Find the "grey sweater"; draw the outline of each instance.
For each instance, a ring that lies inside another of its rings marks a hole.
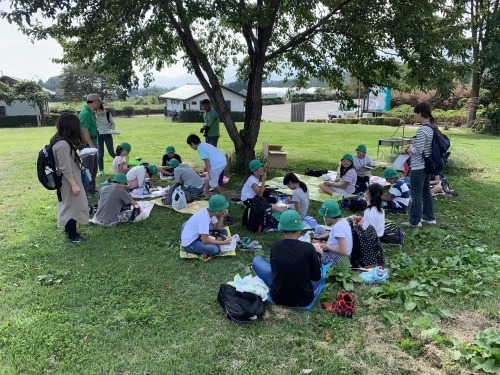
[[[201,187],[204,183],[203,179],[200,177],[198,175],[189,165],[185,164],[181,164],[174,169],[174,175],[176,183],[182,183],[186,187],[192,186],[195,187]]]

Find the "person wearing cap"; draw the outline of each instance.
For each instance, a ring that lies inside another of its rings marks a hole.
[[[256,195],[263,197],[265,190],[265,184],[267,176],[265,171],[264,164],[260,161],[254,158],[249,164],[249,170],[250,172],[243,185],[242,184],[241,197],[241,201],[249,203]],[[284,212],[286,209],[286,207],[279,207],[275,205],[276,199],[272,197],[264,197],[271,203],[272,211],[275,212]],[[259,180],[262,179],[262,182]]]
[[[174,146],[167,146],[165,152],[165,153],[162,158],[162,162],[161,166],[169,168],[169,162],[173,159],[177,159],[179,163],[183,163],[181,157],[177,154],[175,149]]]
[[[99,171],[99,175],[103,175],[104,171],[104,146],[105,144],[109,155],[114,159],[116,155],[115,156],[112,134],[108,134],[110,130],[115,130],[115,124],[111,113],[105,110],[102,102],[95,114],[98,134],[98,147],[100,151],[98,158]]]
[[[231,244],[231,238],[227,237],[228,233],[223,227],[224,218],[228,213],[229,204],[224,196],[217,194],[210,198],[208,208],[203,208],[193,215],[188,221],[183,224],[181,235],[181,245],[186,252],[194,254],[212,256],[220,253],[220,245],[227,245]],[[219,232],[218,237],[214,238],[209,237],[211,228]]]
[[[199,137],[194,134],[190,134],[187,139],[187,144],[194,150],[198,152],[200,159],[204,161],[207,172],[207,178],[204,192],[207,196],[210,189],[213,188],[217,194],[221,194],[222,191],[219,185],[219,180],[221,176],[223,176],[225,166],[227,165],[226,155],[217,148],[210,144],[204,142],[202,143]]]
[[[300,215],[297,211],[292,210],[282,213],[279,228],[284,234],[284,239],[273,243],[270,250],[270,261],[260,256],[255,257],[252,262],[252,268],[255,274],[269,287],[271,296],[275,303],[282,305],[296,307],[306,306],[311,303],[321,282],[321,270],[320,257],[322,252],[321,248],[315,248],[311,243],[303,242],[298,239],[304,226]]]
[[[326,224],[331,225],[330,232],[317,237],[320,239],[327,239],[327,243],[319,243],[315,245],[323,250],[322,258],[321,260],[323,264],[332,263],[337,266],[343,258],[351,255],[353,246],[353,238],[351,228],[348,222],[341,217],[341,211],[338,202],[331,200],[325,200],[317,213],[324,218]]]
[[[132,168],[129,164],[130,157],[129,154],[131,151],[131,145],[126,142],[122,142],[116,149],[116,155],[114,159],[112,164],[112,168],[115,173],[126,173]]]
[[[386,168],[383,173],[383,178],[392,185],[387,193],[382,194],[382,204],[387,213],[406,213],[407,208],[409,204],[410,190],[407,185],[403,180],[399,178],[398,172],[393,168]]]
[[[353,158],[351,154],[346,154],[341,158],[341,163],[337,171],[337,176],[334,182],[328,181],[322,182],[319,186],[324,193],[331,194],[334,198],[352,194],[354,193],[357,179],[357,175],[355,170],[353,166]]]
[[[147,177],[151,179],[158,174],[158,169],[155,165],[151,164],[146,166],[144,165],[136,166],[132,168],[128,171],[126,175],[128,182],[127,189],[132,190],[141,187],[143,187],[144,179]]]
[[[82,133],[86,143],[83,147],[98,148],[98,134],[96,120],[94,113],[103,103],[101,97],[97,94],[89,94],[87,97],[87,103],[80,112],[78,116],[81,126]],[[89,170],[92,178],[88,183],[84,184],[84,188],[87,194],[95,194],[96,190],[95,185],[95,179],[97,174],[98,164],[98,155],[99,151],[95,154],[84,157],[82,161],[83,166]]]
[[[133,208],[133,207],[139,204],[132,199],[129,193],[124,189],[128,183],[126,175],[122,173],[117,173],[111,180],[111,185],[105,186],[99,190],[97,194],[98,200],[98,209],[95,215],[95,218],[99,224],[101,224],[109,226],[119,222],[124,222],[131,221],[131,219],[135,214]],[[130,205],[132,209],[122,211],[122,206]]]
[[[173,174],[176,182],[182,184],[185,189],[191,194],[199,194],[204,192],[205,181],[187,164],[180,164],[178,160],[174,158],[172,158],[169,163],[169,168],[173,170]]]
[[[204,125],[200,131],[204,133],[205,142],[214,146],[217,147],[218,140],[220,136],[220,132],[219,117],[218,113],[212,108],[211,103],[209,99],[204,99],[201,103],[202,107],[205,112],[203,115]]]
[[[353,165],[355,170],[357,174],[357,178],[356,187],[357,192],[364,192],[368,186],[370,182],[371,173],[369,168],[366,168],[371,166],[372,158],[366,155],[367,150],[365,144],[360,144],[356,149],[356,155],[353,156]]]

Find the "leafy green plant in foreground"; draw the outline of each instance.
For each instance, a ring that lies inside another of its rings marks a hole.
[[[469,361],[473,367],[473,370],[482,370],[487,373],[500,374],[500,330],[487,329],[482,332],[476,333],[472,345],[468,343],[459,343],[459,349],[454,351],[454,359],[457,360],[463,358]]]
[[[327,283],[325,287],[329,289],[334,284],[341,284],[344,290],[349,291],[354,290],[354,283],[362,283],[363,281],[359,275],[354,272],[350,270],[350,261],[348,257],[344,257],[341,261],[338,267],[330,267],[327,272]]]

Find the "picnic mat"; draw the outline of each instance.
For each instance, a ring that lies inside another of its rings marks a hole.
[[[299,179],[307,185],[309,193],[309,199],[312,200],[322,202],[328,199],[331,199],[331,195],[319,191],[319,184],[325,180],[318,177],[309,176],[298,174],[296,174]],[[271,186],[275,186],[279,187],[279,191],[292,196],[293,191],[283,186],[283,177],[277,177],[265,182]]]
[[[182,244],[180,244],[180,258],[185,259],[200,259],[204,261],[206,261],[215,257],[219,256],[223,257],[228,256],[236,256],[236,250],[232,250],[227,252],[221,252],[218,254],[213,256],[209,256],[209,257],[205,259],[200,255],[189,253],[184,250],[182,246]],[[225,227],[228,233],[228,236],[232,236],[230,230],[228,226]]]
[[[134,222],[137,222],[148,218],[154,206],[154,204],[150,201],[139,201],[138,204],[140,206],[141,212],[135,219]],[[99,222],[96,220],[96,216],[94,215],[92,219],[88,221],[95,224],[104,225],[104,224]],[[113,225],[116,224],[115,222]]]
[[[158,190],[154,191],[149,194],[145,195],[142,194],[142,188],[137,188],[131,191],[130,193],[131,197],[135,199],[150,198],[154,198],[164,196],[166,196],[169,189],[169,186],[168,186],[164,188],[160,186],[156,187]]]
[[[177,211],[178,212],[185,214],[189,214],[191,215],[197,212],[201,209],[206,208],[208,208],[208,201],[206,200],[194,201],[188,204],[186,208],[179,210],[178,210],[174,208],[170,205],[163,205],[161,197],[156,199],[149,201],[161,207],[166,207],[171,208]]]
[[[321,282],[317,289],[317,291],[315,292],[313,300],[309,305],[300,307],[296,307],[294,308],[307,309],[311,309],[315,302],[325,285],[326,276],[327,274],[327,270],[332,264],[333,263],[328,263],[330,264],[322,265],[322,271]],[[271,303],[275,303],[272,299],[272,298],[269,292],[266,300]]]

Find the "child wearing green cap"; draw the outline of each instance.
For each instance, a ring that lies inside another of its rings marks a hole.
[[[158,169],[155,165],[151,164],[147,166],[142,165],[131,168],[126,175],[128,182],[127,189],[132,190],[139,187],[143,187],[144,179],[147,177],[151,179],[158,174]]]
[[[327,234],[317,237],[327,239],[327,243],[321,243],[315,244],[316,247],[321,248],[323,251],[321,262],[325,264],[329,263],[333,263],[333,265],[338,265],[342,259],[346,256],[350,257],[353,246],[353,240],[351,228],[347,220],[342,218],[340,208],[337,202],[333,200],[325,200],[317,213],[324,218],[326,224],[331,224],[330,234]]]
[[[357,179],[357,175],[355,170],[353,166],[353,158],[351,154],[345,154],[341,160],[341,164],[337,171],[337,176],[334,182],[327,181],[320,183],[319,187],[324,193],[331,194],[334,198],[352,194],[354,193]]]
[[[372,158],[366,155],[367,150],[365,144],[360,144],[356,149],[356,155],[353,156],[353,166],[356,171],[357,175],[356,189],[359,192],[364,192],[370,183],[371,171],[370,165],[371,167]]]
[[[298,307],[307,306],[312,302],[321,282],[321,266],[319,258],[322,252],[320,248],[315,248],[312,244],[298,240],[304,225],[298,211],[291,210],[283,213],[280,220],[279,228],[284,234],[284,239],[273,243],[270,252],[270,261],[260,256],[255,257],[252,262],[252,268],[254,272],[269,288],[272,299],[278,304],[287,306]]]
[[[228,234],[227,230],[223,228],[224,218],[228,213],[229,204],[224,196],[216,194],[211,197],[209,201],[209,207],[202,209],[193,215],[188,221],[183,224],[181,235],[181,245],[186,252],[199,255],[205,255],[212,256],[220,253],[220,245],[229,245],[232,241]],[[219,231],[219,236],[214,239],[210,238],[210,231],[212,227],[215,230]]]
[[[122,142],[117,148],[115,153],[116,155],[114,159],[112,164],[112,168],[115,173],[122,173],[126,174],[132,167],[128,165],[130,157],[129,153],[131,150],[131,145],[126,142]]]
[[[382,194],[382,204],[386,211],[390,213],[406,213],[407,208],[409,203],[410,194],[410,190],[407,185],[403,180],[399,178],[398,172],[393,168],[386,168],[383,173],[383,178],[392,185],[387,193]]]
[[[134,206],[139,204],[133,200],[128,192],[124,190],[124,189],[128,182],[126,175],[122,173],[117,173],[111,181],[111,185],[105,186],[97,192],[98,202],[98,209],[95,216],[96,221],[101,224],[108,226],[113,225],[119,222],[124,222],[131,221],[133,217],[139,213],[134,211]],[[122,205],[130,205],[133,209],[122,211],[122,210]]]
[[[165,175],[170,176],[174,175],[173,171],[169,165],[169,163],[172,159],[176,159],[179,163],[182,163],[181,157],[177,154],[175,149],[174,146],[167,146],[165,153],[162,159],[162,163],[160,167],[158,167],[160,172]]]

